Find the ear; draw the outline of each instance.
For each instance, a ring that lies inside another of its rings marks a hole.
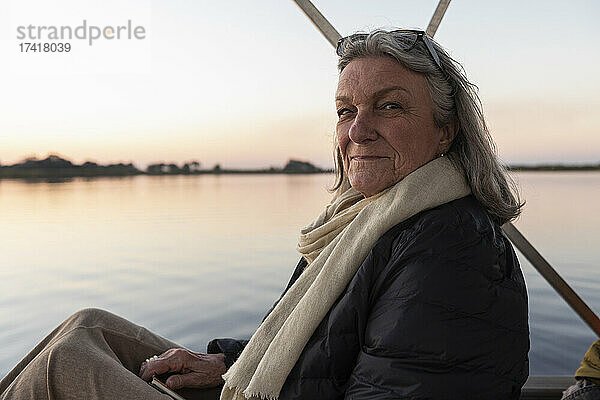
[[[438,149],[438,154],[445,153],[449,150],[452,143],[458,131],[458,124],[455,118],[453,120],[444,126],[441,130],[442,135],[439,142]]]

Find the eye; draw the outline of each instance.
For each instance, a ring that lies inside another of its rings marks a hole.
[[[399,103],[391,102],[386,102],[381,105],[380,108],[384,110],[401,110],[404,108]]]
[[[341,108],[337,110],[337,114],[340,118],[350,113],[352,113],[352,110],[348,108]]]

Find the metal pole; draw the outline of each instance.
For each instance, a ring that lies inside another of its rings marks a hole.
[[[311,21],[315,26],[323,35],[330,43],[332,46],[336,47],[338,40],[342,37],[339,33],[320,12],[312,3],[310,0],[293,0],[298,6]]]
[[[534,267],[555,290],[589,326],[600,338],[600,319],[550,265],[532,245],[527,240],[512,223],[508,223],[501,226],[505,233],[518,250],[525,256]],[[335,47],[341,36],[337,31],[317,9],[309,0],[293,0],[302,10],[329,42]],[[450,1],[451,0],[440,0],[438,5],[427,30],[428,36],[433,37]]]
[[[433,38],[449,5],[450,0],[440,0],[426,30],[427,35]]]
[[[556,271],[519,231],[512,223],[507,223],[502,226],[503,230],[514,245],[526,258],[554,289],[587,324],[600,338],[600,320],[598,317]]]

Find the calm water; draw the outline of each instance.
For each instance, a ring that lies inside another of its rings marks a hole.
[[[330,197],[324,188],[332,181],[328,175],[296,176],[246,176],[137,177],[117,179],[74,180],[62,183],[34,183],[0,180],[0,376],[4,376],[13,365],[57,324],[77,309],[93,306],[110,310],[190,348],[203,351],[208,340],[217,337],[248,337],[285,286],[299,256],[294,249],[299,228],[311,221]],[[600,172],[582,173],[520,173],[517,177],[527,202],[526,212],[516,224],[596,312],[600,312],[600,201]],[[531,350],[531,374],[572,374],[594,335],[551,289],[526,261],[521,258],[530,295]]]

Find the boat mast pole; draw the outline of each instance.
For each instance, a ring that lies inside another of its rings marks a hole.
[[[600,338],[600,319],[570,286],[543,257],[512,223],[503,224],[502,229],[511,241],[517,248],[535,268],[569,305],[587,324]]]
[[[587,324],[600,338],[600,320],[597,316],[567,283],[519,231],[512,223],[508,222],[502,226],[503,231],[515,246],[544,278],[567,303]],[[315,26],[319,30],[332,46],[336,47],[338,40],[342,37],[339,33],[309,0],[293,0]],[[450,0],[440,0],[427,29],[427,34],[433,38],[449,4]]]
[[[341,36],[337,30],[333,26],[321,13],[312,3],[310,0],[294,0],[294,1],[302,11],[309,19],[331,45],[335,48]]]
[[[451,0],[440,0],[426,30],[427,35],[433,38],[446,11]]]

